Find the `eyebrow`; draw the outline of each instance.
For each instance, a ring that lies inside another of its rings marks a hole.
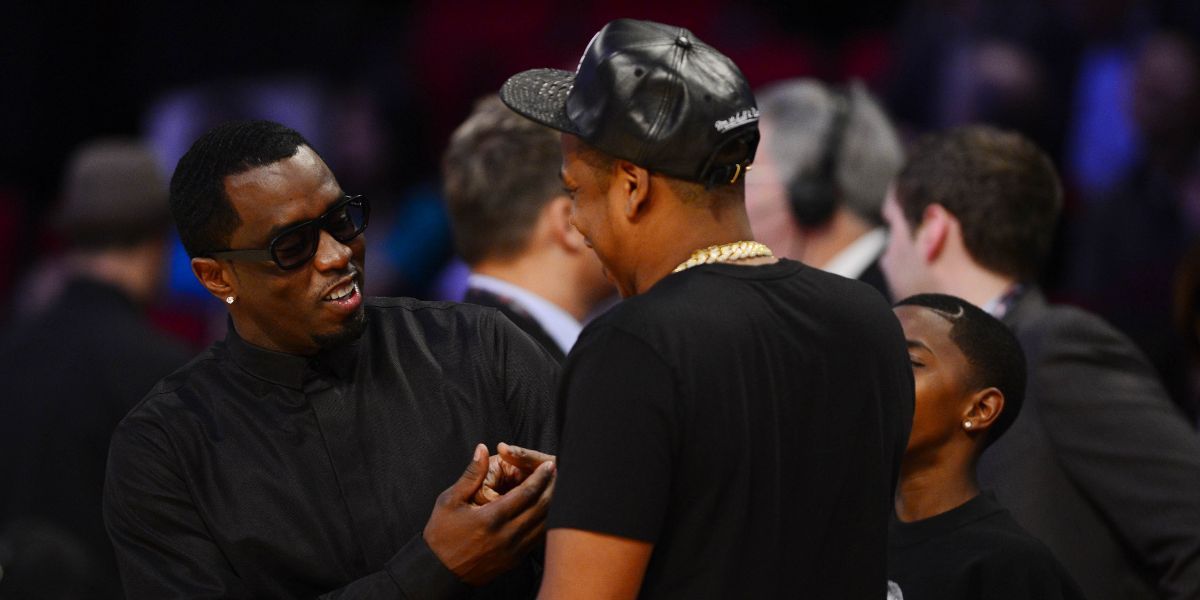
[[[303,223],[314,220],[315,219],[301,219],[291,222],[274,226],[268,231],[267,238],[267,243],[274,239],[277,235],[290,228]],[[340,190],[338,195],[323,208],[321,215],[325,214],[335,205],[349,196]]]
[[[932,350],[924,343],[918,340],[906,339],[908,349],[916,348],[917,349],[922,349],[928,352],[932,353]]]

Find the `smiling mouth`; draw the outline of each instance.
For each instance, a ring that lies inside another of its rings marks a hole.
[[[351,280],[346,283],[338,287],[333,290],[323,298],[324,301],[339,302],[347,300],[351,298],[359,293],[358,283],[354,280]]]

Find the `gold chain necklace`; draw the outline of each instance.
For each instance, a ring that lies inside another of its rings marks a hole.
[[[677,273],[702,264],[721,263],[731,262],[745,259],[763,257],[772,257],[773,253],[766,245],[755,241],[740,241],[725,244],[715,245],[694,251],[688,260],[679,264],[672,272]]]

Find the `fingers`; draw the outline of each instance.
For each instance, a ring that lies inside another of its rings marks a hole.
[[[482,485],[476,493],[474,497],[474,502],[479,505],[486,504],[500,495],[497,492],[502,490],[507,476],[506,470],[514,468],[503,462],[499,456],[489,456],[488,461],[488,468]]]
[[[515,530],[512,537],[518,542],[515,547],[523,554],[545,541],[546,523],[550,503],[552,498],[556,480],[555,477],[539,498],[536,504],[514,521]]]
[[[547,462],[555,462],[556,456],[537,451],[507,444],[502,442],[497,447],[499,456],[506,462],[527,471],[531,471],[540,465]]]
[[[547,496],[546,503],[550,494],[544,494],[550,486],[554,477],[555,466],[553,462],[545,462],[535,469],[533,473],[518,486],[487,506],[487,508],[493,510],[496,518],[502,521],[508,521],[529,508],[537,505],[543,495]]]
[[[482,506],[491,502],[501,497],[501,494],[497,492],[489,485],[485,484],[477,491],[473,499],[475,504]]]
[[[480,489],[488,472],[488,453],[485,444],[477,444],[472,460],[460,478],[449,490],[453,499],[463,502],[470,501]]]

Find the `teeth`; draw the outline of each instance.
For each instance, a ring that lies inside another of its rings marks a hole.
[[[340,300],[349,296],[353,293],[357,291],[358,287],[356,282],[351,282],[334,290],[330,294],[325,297],[325,300]]]

